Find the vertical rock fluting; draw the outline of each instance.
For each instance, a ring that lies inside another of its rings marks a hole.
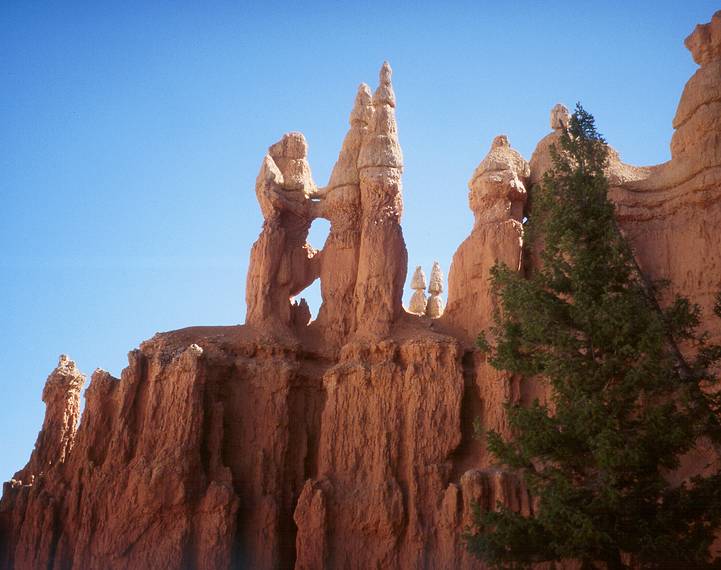
[[[118,380],[100,369],[93,373],[80,426],[76,428],[82,375],[65,359],[51,375],[43,395],[48,410],[29,464],[4,486],[0,509],[0,569],[180,568],[482,568],[465,550],[460,534],[470,524],[473,503],[490,510],[500,503],[527,514],[533,506],[518,479],[496,467],[481,443],[472,438],[474,419],[485,428],[509,433],[503,403],[531,401],[539,387],[495,372],[472,346],[477,333],[491,325],[493,303],[487,272],[497,260],[520,270],[525,187],[540,180],[550,163],[549,148],[569,117],[563,107],[553,108],[552,133],[540,142],[529,164],[499,136],[471,178],[469,200],[476,220],[471,234],[455,253],[449,273],[448,305],[442,318],[433,320],[403,313],[400,303],[407,256],[400,227],[402,159],[398,143],[389,66],[384,65],[376,95],[361,85],[351,117],[351,125],[327,187],[317,192],[310,176],[305,141],[299,133],[288,133],[265,157],[256,189],[266,223],[252,254],[248,277],[248,327],[199,327],[160,334],[129,354],[129,365]],[[709,312],[712,296],[721,284],[721,244],[715,235],[721,212],[721,12],[708,24],[698,27],[686,42],[700,68],[686,85],[674,123],[671,161],[646,169],[625,165],[613,151],[608,171],[621,228],[630,238],[642,269],[652,278],[668,278],[673,291],[687,295]],[[309,327],[307,304],[290,305],[289,299],[320,274],[323,304],[318,321]],[[316,256],[306,242],[308,226],[317,215],[331,220],[331,233],[323,252]],[[686,460],[682,477],[706,465],[708,456]],[[721,328],[709,325],[709,332],[718,338]]]
[[[76,439],[62,466],[56,466],[35,478],[34,484],[5,490],[0,510],[3,529],[10,529],[10,539],[5,543],[0,561],[5,568],[222,568],[230,565],[238,505],[228,469],[223,466],[217,450],[211,450],[214,435],[209,432],[223,427],[213,416],[217,412],[209,392],[208,377],[202,349],[195,344],[162,357],[160,347],[151,341],[142,350],[129,353],[129,366],[119,381],[102,371],[96,371],[86,394],[86,405]]]
[[[460,441],[460,404],[463,382],[458,343],[447,337],[430,335],[402,342],[384,341],[370,348],[349,344],[340,363],[326,372],[323,383],[326,399],[322,415],[318,459],[318,476],[304,487],[295,514],[298,531],[298,568],[403,568],[422,567],[439,555],[439,546],[435,530],[441,523],[438,508],[450,479],[452,468],[449,457]]]

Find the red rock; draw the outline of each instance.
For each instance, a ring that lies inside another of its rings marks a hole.
[[[471,179],[469,201],[477,220],[471,234],[456,252],[449,272],[448,308],[439,320],[403,312],[400,302],[406,271],[406,251],[400,226],[402,160],[394,116],[395,98],[386,66],[372,102],[367,88],[361,87],[348,133],[328,186],[318,190],[311,179],[303,135],[290,134],[268,150],[256,187],[266,223],[252,253],[248,276],[248,325],[236,327],[196,327],[157,335],[129,354],[129,364],[118,380],[100,369],[93,374],[78,428],[79,394],[84,378],[70,361],[62,360],[45,387],[46,417],[29,462],[4,488],[0,508],[0,568],[102,569],[139,568],[481,568],[463,547],[462,532],[470,524],[473,501],[490,510],[500,502],[528,514],[533,509],[527,493],[513,475],[495,468],[482,443],[473,438],[473,420],[479,418],[484,428],[508,432],[502,403],[544,396],[537,384],[495,372],[472,346],[476,334],[490,324],[493,299],[488,289],[488,269],[499,259],[520,270],[524,189],[543,175],[554,133],[541,141],[529,164],[500,137]],[[620,222],[648,275],[671,280],[671,292],[684,293],[708,311],[721,279],[721,244],[714,234],[721,217],[721,83],[718,14],[686,41],[700,67],[685,88],[675,120],[671,162],[645,169],[626,165],[613,153],[609,171]],[[289,299],[319,275],[323,300],[318,320],[308,325],[308,306]],[[329,241],[318,254],[306,243],[309,224],[319,215],[331,221]],[[689,457],[679,477],[703,467],[707,456]],[[555,108],[552,126],[562,125],[563,115]],[[718,338],[721,328],[708,328]]]

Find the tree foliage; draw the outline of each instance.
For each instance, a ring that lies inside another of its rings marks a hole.
[[[469,550],[495,567],[523,567],[534,562],[569,559],[581,560],[585,567],[621,568],[630,561],[643,567],[703,567],[708,561],[708,550],[721,518],[721,474],[714,472],[671,484],[671,474],[680,467],[680,460],[702,441],[721,442],[720,406],[713,369],[721,358],[721,349],[699,332],[700,308],[679,295],[663,310],[657,300],[661,285],[649,283],[640,272],[630,248],[616,224],[604,169],[608,152],[604,139],[597,133],[593,117],[578,105],[568,127],[552,150],[553,167],[545,176],[541,188],[534,188],[526,242],[543,244],[539,266],[528,278],[500,264],[492,269],[492,283],[499,302],[490,347],[482,334],[478,343],[489,351],[494,368],[545,383],[551,400],[526,407],[507,405],[512,437],[506,440],[494,432],[487,434],[489,449],[501,465],[520,472],[534,500],[533,514],[527,517],[500,506],[496,511],[475,514],[475,529],[466,535]],[[678,347],[683,345],[694,357],[685,359]],[[721,298],[714,311],[721,317]]]

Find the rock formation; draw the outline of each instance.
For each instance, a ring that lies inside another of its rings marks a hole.
[[[414,291],[409,304],[408,312],[418,315],[426,315],[427,300],[425,295],[426,281],[425,275],[421,267],[417,266],[411,281],[411,287]]]
[[[361,147],[370,127],[373,116],[371,89],[365,84],[360,84],[350,119],[350,128],[345,138],[337,161],[332,171],[328,185],[316,194],[319,200],[316,206],[316,216],[328,219],[331,224],[330,231],[321,255],[320,270],[322,303],[319,313],[316,326],[341,342],[355,329],[356,320],[355,307],[355,289],[359,262],[361,230],[361,199],[358,160]]]
[[[543,178],[549,148],[568,119],[563,108],[553,108],[551,133],[540,142],[529,165],[502,135],[496,138],[469,182],[469,203],[476,219],[470,235],[457,249],[449,272],[448,303],[443,316],[434,320],[404,313],[400,302],[406,271],[406,251],[400,226],[402,158],[398,141],[390,67],[385,63],[375,95],[362,84],[351,115],[350,127],[328,185],[317,190],[311,177],[305,140],[299,132],[286,135],[265,156],[255,188],[265,222],[251,255],[247,287],[248,323],[238,327],[196,327],[159,334],[130,353],[120,380],[99,369],[93,374],[78,428],[79,393],[84,377],[63,357],[43,391],[47,414],[29,463],[4,487],[0,508],[0,569],[251,568],[482,568],[465,550],[461,535],[471,520],[472,504],[492,510],[499,502],[523,513],[532,512],[533,503],[516,477],[495,467],[483,444],[472,437],[476,417],[484,428],[509,433],[503,403],[529,403],[541,393],[536,383],[496,373],[474,347],[475,336],[491,324],[494,299],[489,290],[488,271],[497,260],[523,271],[521,252],[527,187]],[[721,242],[715,238],[721,207],[721,12],[697,28],[686,42],[700,68],[685,87],[674,123],[670,162],[643,168],[626,165],[612,152],[609,172],[620,225],[630,239],[641,267],[652,278],[669,278],[672,292],[682,292],[708,311],[721,281]],[[318,319],[310,324],[307,304],[290,300],[318,276],[324,301]],[[306,243],[309,224],[319,215],[331,221],[331,232],[323,250],[317,253]],[[703,467],[709,458],[689,457],[679,475],[684,477]],[[432,273],[430,294],[441,293]],[[718,338],[721,327],[708,328]]]
[[[306,242],[312,219],[310,198],[316,190],[307,161],[307,145],[303,133],[288,133],[278,142],[270,147],[263,161],[256,182],[256,194],[264,219],[262,231],[252,249],[246,287],[247,323],[276,331],[287,329],[291,322],[291,298],[312,283],[318,275],[318,264],[314,258],[316,251]]]
[[[569,126],[570,114],[568,108],[558,102],[551,110],[550,115],[550,124],[552,132],[547,135],[539,142],[530,159],[528,181],[530,187],[541,182],[543,174],[552,167],[552,162],[550,150],[552,145],[557,143],[560,133]]]
[[[400,223],[402,208],[402,190],[401,177],[403,166],[403,158],[399,143],[395,115],[396,100],[391,81],[392,70],[386,61],[380,70],[380,83],[372,98],[373,112],[372,127],[363,140],[358,161],[360,176],[361,214],[361,232],[358,273],[355,290],[357,329],[358,334],[375,337],[387,335],[394,321],[402,312],[402,291],[407,269],[407,253]]]
[[[426,314],[431,318],[436,319],[442,316],[444,309],[444,305],[441,296],[443,289],[443,276],[441,271],[439,262],[435,261],[433,264],[430,278],[429,291],[430,295],[426,307]]]
[[[463,242],[454,255],[449,275],[448,303],[443,321],[455,335],[471,345],[481,330],[486,330],[492,324],[494,301],[489,282],[490,270],[496,262],[502,262],[510,267],[520,271],[522,258],[522,221],[526,199],[525,181],[529,175],[529,165],[518,152],[511,147],[506,136],[500,135],[495,138],[488,153],[475,170],[469,183],[469,204],[476,220],[470,236]]]
[[[551,121],[550,119],[551,128],[555,131],[561,131],[568,128],[570,123],[570,113],[567,107],[562,104],[558,103],[551,109]]]
[[[61,355],[57,366],[47,378],[41,399],[46,405],[46,412],[43,425],[28,463],[25,468],[15,474],[13,480],[18,484],[31,483],[36,477],[40,477],[54,466],[62,464],[66,459],[74,443],[80,412],[80,392],[85,382],[85,376],[77,369],[76,364],[65,355]]]

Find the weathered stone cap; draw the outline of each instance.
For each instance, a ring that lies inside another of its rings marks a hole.
[[[425,290],[426,284],[426,277],[423,271],[421,266],[417,266],[411,281],[411,288],[415,290]]]
[[[396,100],[391,80],[392,78],[392,70],[389,63],[385,61],[382,66],[379,73],[379,85],[373,97],[373,105],[389,104],[392,108],[396,106]]]
[[[697,25],[693,32],[685,39],[685,46],[690,50],[695,62],[702,66],[709,63],[714,60],[721,59],[721,9],[712,16],[710,23]]]
[[[306,140],[302,132],[290,132],[283,135],[282,139],[269,147],[268,154],[275,159],[279,158],[302,159],[306,158],[308,148]]]

